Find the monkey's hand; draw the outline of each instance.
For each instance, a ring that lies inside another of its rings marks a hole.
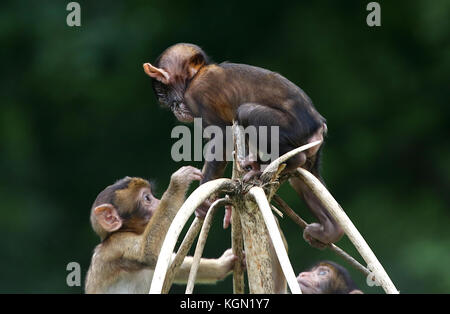
[[[198,169],[194,167],[190,166],[183,166],[174,173],[172,174],[171,179],[171,183],[172,185],[182,189],[187,190],[190,184],[194,181],[200,181],[203,177],[203,176],[202,172]]]
[[[217,279],[220,280],[224,279],[233,269],[234,265],[238,258],[237,256],[233,254],[232,249],[230,248],[225,251],[222,255],[222,256],[217,259],[218,264],[219,268],[218,270]]]

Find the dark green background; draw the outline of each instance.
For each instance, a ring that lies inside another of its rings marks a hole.
[[[366,1],[259,1],[81,1],[82,27],[67,27],[67,1],[15,1],[1,4],[0,29],[2,74],[0,124],[0,209],[0,292],[42,292],[79,293],[83,289],[66,287],[66,264],[73,261],[81,263],[84,280],[92,251],[98,241],[89,224],[90,207],[96,196],[105,186],[126,175],[156,179],[159,197],[164,190],[171,174],[183,164],[172,161],[170,132],[177,122],[170,112],[159,107],[142,68],[142,62],[154,61],[163,49],[177,42],[191,42],[200,45],[217,62],[226,60],[260,66],[279,72],[303,88],[328,121],[329,132],[323,158],[323,175],[328,187],[361,232],[401,292],[408,293],[450,293],[450,181],[448,113],[450,61],[450,1],[381,1],[382,27],[371,28],[366,25]],[[296,274],[321,258],[343,261],[331,253],[315,250],[304,242],[296,225],[284,218],[281,223],[290,246],[289,254]],[[221,229],[221,218],[217,217],[204,256],[217,257],[230,245],[229,231]],[[287,202],[309,221],[313,220],[306,208],[289,186],[283,186],[280,192]],[[232,292],[229,279],[215,286],[196,288],[196,292]],[[352,270],[353,276],[365,293],[380,293],[383,289],[366,287],[363,276]],[[338,243],[358,257],[347,238]]]

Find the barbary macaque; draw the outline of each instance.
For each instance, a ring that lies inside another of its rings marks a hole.
[[[357,288],[347,269],[336,263],[328,261],[321,261],[308,270],[300,273],[297,278],[300,287],[303,294],[363,294],[363,292]]]
[[[126,177],[107,187],[98,195],[92,207],[90,219],[94,230],[102,241],[95,249],[87,276],[85,288],[86,293],[148,293],[156,264],[161,247],[168,229],[177,212],[183,203],[189,186],[194,180],[200,180],[203,176],[201,171],[191,166],[181,168],[172,174],[169,186],[160,200],[153,195],[150,183],[144,179],[133,177]],[[197,281],[202,283],[213,283],[226,277],[232,270],[237,257],[228,248],[219,259],[201,259],[197,277]],[[183,262],[175,278],[175,282],[187,282],[193,258],[188,256]]]
[[[147,63],[143,65],[145,73],[152,78],[153,89],[159,102],[171,109],[177,119],[182,122],[192,122],[194,118],[202,118],[203,127],[214,125],[224,129],[236,120],[242,127],[254,126],[259,130],[260,125],[269,128],[273,126],[279,126],[278,153],[283,154],[305,144],[323,139],[327,131],[326,121],[315,108],[310,98],[297,86],[279,74],[259,67],[225,62],[218,64],[210,62],[204,51],[196,45],[180,43],[167,48],[157,59],[154,65]],[[336,242],[342,237],[343,231],[308,187],[299,178],[293,178],[289,182],[303,199],[319,222],[310,224],[305,228],[304,235],[305,240],[315,247],[324,248],[327,244]],[[290,172],[302,166],[321,180],[319,169],[321,145],[310,148],[287,160],[285,171]],[[202,183],[223,176],[227,162],[224,157],[224,161],[214,160],[205,162]],[[202,206],[195,213],[200,216],[205,215],[206,206]],[[271,136],[267,136],[268,147],[272,147]]]

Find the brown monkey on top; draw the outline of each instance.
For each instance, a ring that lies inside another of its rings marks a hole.
[[[159,102],[169,107],[180,122],[192,122],[194,118],[201,118],[204,126],[214,125],[224,128],[235,120],[244,127],[253,126],[279,127],[279,153],[283,154],[304,144],[323,139],[327,129],[325,119],[318,113],[309,97],[297,86],[279,74],[262,68],[243,64],[225,63],[218,64],[210,62],[207,56],[201,48],[195,45],[180,43],[167,48],[157,59],[154,65],[147,63],[143,65],[145,73],[151,77],[154,91]],[[305,202],[319,222],[308,225],[304,232],[304,239],[315,247],[324,248],[326,244],[338,241],[343,236],[343,231],[312,192],[299,178],[291,178],[290,183]],[[299,166],[311,171],[319,180],[320,147],[316,146],[289,159],[285,171],[294,171]],[[228,161],[213,160],[205,163],[202,183],[222,176]],[[200,208],[196,213],[201,216],[205,214]],[[270,143],[270,135],[266,140]]]
[[[330,261],[323,261],[316,264],[307,271],[302,272],[298,275],[297,280],[303,294],[363,294],[362,290],[359,290],[349,274],[348,270],[340,265]]]
[[[167,231],[174,217],[184,201],[185,194],[191,182],[202,178],[201,170],[188,166],[181,168],[172,175],[169,186],[160,201],[153,196],[150,183],[144,179],[126,177],[109,186],[98,195],[91,209],[91,221],[93,229],[101,237],[101,242],[95,249],[87,276],[85,288],[86,293],[148,293],[160,250]],[[197,278],[199,282],[212,283],[222,279],[233,270],[234,263],[237,258],[229,248],[219,259],[201,259]],[[188,277],[193,258],[188,256],[183,262],[175,278],[175,282],[186,282]]]

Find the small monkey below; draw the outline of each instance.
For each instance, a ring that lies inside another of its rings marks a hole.
[[[98,195],[91,209],[91,223],[94,230],[101,238],[101,242],[95,249],[87,275],[85,289],[86,293],[148,293],[159,253],[165,236],[172,221],[185,199],[185,195],[192,181],[202,179],[201,171],[193,167],[188,166],[181,168],[172,175],[169,186],[160,200],[153,195],[150,183],[144,179],[126,177],[107,187]],[[201,259],[197,277],[197,282],[213,283],[226,277],[232,270],[237,257],[228,248],[219,259]],[[188,256],[183,262],[175,278],[175,282],[187,282],[193,258]]]
[[[303,294],[363,294],[362,290],[359,290],[354,282],[351,278],[349,272],[343,267],[333,262],[327,261],[323,261],[316,264],[310,269],[299,274],[297,280],[301,289]]]

